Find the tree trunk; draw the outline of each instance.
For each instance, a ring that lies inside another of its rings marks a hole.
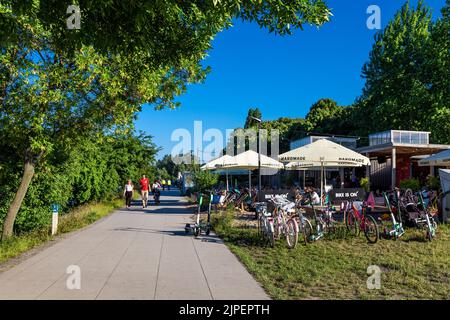
[[[3,226],[2,240],[12,236],[13,232],[14,223],[18,212],[29,187],[31,181],[34,175],[35,170],[35,166],[31,158],[25,160],[23,176],[19,187],[16,193],[13,201],[10,206],[5,219]]]

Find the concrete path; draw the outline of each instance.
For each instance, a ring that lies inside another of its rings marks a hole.
[[[137,202],[131,210],[119,210],[108,217],[56,243],[10,269],[0,274],[0,299],[241,299],[268,299],[267,295],[224,244],[215,236],[195,238],[191,235],[185,235],[184,224],[191,221],[192,212],[188,211],[177,191],[163,193],[160,206],[149,205],[145,210]],[[74,279],[66,270],[71,265],[79,266],[81,274],[81,289],[68,289],[67,283]]]

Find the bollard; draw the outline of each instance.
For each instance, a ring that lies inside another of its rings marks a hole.
[[[52,204],[52,225],[51,234],[54,235],[57,233],[58,222],[58,218],[59,206],[56,204]]]

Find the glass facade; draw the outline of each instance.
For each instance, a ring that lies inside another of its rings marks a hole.
[[[423,145],[429,145],[429,132],[410,131],[396,130],[386,131],[369,135],[369,144],[370,146],[383,144],[391,142],[396,143],[406,144]]]

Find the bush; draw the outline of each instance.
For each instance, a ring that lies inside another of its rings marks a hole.
[[[200,192],[205,192],[209,190],[214,186],[217,184],[219,176],[218,175],[205,170],[206,171],[199,171],[195,172],[193,176],[194,184],[195,191]]]
[[[371,191],[370,190],[370,183],[369,178],[361,178],[360,181],[360,186],[367,192]]]
[[[426,184],[429,189],[435,190],[439,190],[441,186],[439,177],[435,177],[430,175],[428,176],[427,177]]]
[[[234,211],[224,211],[224,212],[217,214],[212,215],[211,218],[211,223],[216,233],[220,236],[222,236],[228,233],[232,228],[232,222],[234,217],[233,212]]]
[[[420,184],[419,180],[417,179],[411,178],[413,179],[407,179],[400,181],[400,188],[403,189],[410,189],[414,191],[419,191],[421,187]]]
[[[125,181],[130,178],[136,181],[142,172],[149,175],[155,170],[153,164],[154,154],[157,150],[145,136],[126,135],[126,136],[115,135],[106,137],[97,141],[96,139],[82,141],[71,149],[57,148],[47,155],[45,163],[37,165],[35,174],[28,189],[17,216],[14,225],[14,234],[19,235],[43,228],[47,228],[51,223],[52,212],[50,207],[54,203],[60,205],[60,211],[63,215],[73,208],[87,203],[114,199],[121,193]],[[3,222],[19,185],[22,175],[21,157],[12,153],[2,153],[7,147],[0,145],[0,155],[5,154],[9,157],[0,166],[0,231],[3,226]]]

